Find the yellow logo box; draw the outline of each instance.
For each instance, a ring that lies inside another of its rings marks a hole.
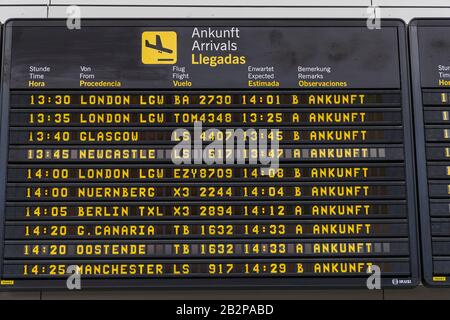
[[[175,64],[177,61],[177,36],[176,32],[172,31],[148,31],[142,33],[142,64]]]

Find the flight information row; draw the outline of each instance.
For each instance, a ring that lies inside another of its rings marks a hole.
[[[280,93],[272,91],[271,92],[255,93],[209,92],[205,94],[191,93],[157,93],[153,92],[145,93],[97,93],[93,94],[87,93],[69,93],[57,94],[50,92],[37,92],[30,94],[13,93],[10,97],[11,109],[28,107],[32,106],[38,108],[56,107],[58,108],[70,106],[76,107],[103,108],[111,108],[118,107],[122,109],[135,107],[144,108],[157,108],[188,107],[211,106],[221,108],[221,106],[242,108],[247,105],[278,107],[288,106],[297,108],[305,106],[329,106],[333,107],[348,106],[376,106],[380,105],[393,106],[401,106],[401,96],[398,90],[389,90],[371,93],[363,92],[341,93],[343,92],[298,93],[292,92]]]
[[[11,110],[10,126],[47,126],[56,127],[79,126],[83,127],[102,126],[106,127],[115,126],[132,127],[136,126],[151,127],[168,127],[182,125],[191,126],[200,121],[205,127],[210,126],[218,127],[229,126],[244,127],[270,125],[280,127],[290,126],[347,125],[401,125],[401,110],[397,108],[386,108],[378,107],[374,108],[342,109],[337,110],[329,108],[295,110],[291,109],[254,109],[243,108],[238,110],[228,109],[223,109],[219,111],[215,108],[205,110],[199,109],[195,110],[177,109],[172,110],[144,111],[135,109],[119,110],[104,110],[100,111],[89,109],[41,109]],[[440,113],[436,112],[429,116],[438,117]]]
[[[300,202],[290,201],[264,202],[260,201],[244,202],[235,201],[231,202],[225,201],[192,202],[184,201],[156,202],[97,202],[93,203],[80,201],[74,202],[6,202],[5,211],[5,220],[31,220],[35,219],[44,220],[99,220],[109,219],[113,220],[170,219],[258,219],[270,218],[285,219],[302,219],[355,218],[381,218],[385,217],[402,218],[407,217],[407,206],[405,200],[329,201],[304,201]],[[435,203],[435,209],[443,215],[449,214],[450,200],[447,202]]]
[[[8,160],[11,164],[22,162],[35,162],[39,163],[47,161],[54,162],[97,162],[106,164],[117,161],[122,162],[143,162],[147,163],[158,162],[172,163],[179,160],[186,164],[203,164],[207,162],[223,164],[235,164],[248,163],[258,165],[261,159],[277,159],[281,162],[290,161],[314,161],[400,161],[404,160],[404,148],[400,145],[375,145],[365,144],[363,145],[332,145],[316,147],[312,146],[293,147],[289,146],[281,146],[277,148],[265,147],[245,148],[234,148],[218,147],[205,150],[197,150],[193,148],[183,148],[175,150],[171,147],[157,146],[141,146],[133,147],[120,145],[112,147],[105,146],[75,147],[61,147],[47,146],[43,147],[29,146],[9,146]],[[450,158],[450,147],[430,147],[427,152],[432,158],[443,159]]]
[[[11,128],[9,134],[10,145],[23,144],[37,145],[42,144],[76,144],[156,144],[173,144],[197,142],[201,144],[215,142],[228,142],[232,144],[238,144],[271,142],[275,141],[286,144],[295,143],[305,144],[310,143],[316,144],[323,143],[355,143],[359,142],[370,143],[401,143],[403,139],[402,127],[358,127],[334,129],[316,127],[312,129],[298,127],[294,128],[277,129],[266,127],[257,130],[253,129],[244,130],[240,128],[213,129],[163,128],[141,128],[77,129],[65,128],[64,130],[41,128],[37,129]],[[428,133],[432,141],[445,141],[450,139],[450,130],[437,128],[429,128]]]
[[[72,183],[63,185],[59,183],[55,184],[48,183],[44,184],[29,184],[9,183],[6,187],[6,201],[53,200],[95,200],[99,201],[124,199],[125,200],[203,200],[207,199],[216,200],[235,200],[252,198],[258,200],[268,198],[272,200],[277,199],[374,199],[378,198],[389,199],[404,199],[406,195],[406,187],[404,182],[369,182],[361,183],[351,182],[345,183],[341,182],[329,183],[324,182],[312,183],[306,182],[302,183],[260,183],[256,185],[252,183],[185,183],[176,185],[169,183],[139,184],[122,183],[110,184],[96,184]],[[437,196],[450,197],[450,187],[445,183],[436,183],[430,186],[430,192]]]
[[[351,240],[346,239],[332,240],[288,240],[271,239],[263,240],[229,240],[225,241],[215,240],[194,240],[184,241],[162,240],[157,242],[153,240],[127,241],[96,241],[92,240],[48,241],[6,241],[4,251],[5,258],[11,259],[62,258],[96,258],[100,257],[123,258],[129,257],[162,258],[181,257],[185,258],[194,257],[240,257],[244,256],[261,257],[328,257],[343,257],[347,255],[360,256],[408,256],[409,252],[407,239],[368,239]]]
[[[280,221],[273,220],[264,222],[260,221],[241,221],[205,222],[201,221],[177,222],[142,221],[138,222],[85,222],[81,223],[73,222],[35,222],[31,223],[5,222],[4,240],[32,239],[115,239],[138,239],[203,238],[207,237],[212,238],[269,238],[276,237],[280,238],[337,237],[351,238],[356,237],[408,237],[408,225],[405,219],[397,219],[385,220],[379,219],[370,221],[352,220],[342,221],[338,220],[320,221]]]
[[[86,278],[125,278],[130,277],[137,278],[160,277],[214,277],[273,276],[277,277],[284,276],[302,277],[315,276],[344,276],[357,275],[366,278],[368,273],[372,273],[371,268],[375,266],[386,276],[407,276],[411,273],[409,258],[373,259],[347,259],[331,260],[327,259],[309,260],[289,259],[275,260],[245,260],[231,261],[216,259],[208,261],[195,261],[185,260],[178,262],[163,260],[142,261],[138,260],[129,261],[125,260],[115,261],[102,260],[90,262],[78,260],[22,262],[18,260],[4,263],[4,275],[9,279],[29,278],[34,279],[50,279],[67,278],[67,271],[70,266],[77,268],[79,274]]]
[[[149,181],[153,182],[164,181],[183,181],[187,182],[204,181],[219,179],[223,181],[233,181],[258,179],[258,181],[270,180],[295,181],[338,181],[343,180],[347,181],[354,180],[403,180],[405,176],[405,170],[403,165],[398,163],[380,164],[365,163],[361,164],[319,164],[309,165],[283,164],[277,168],[269,168],[265,171],[262,165],[251,166],[235,165],[224,166],[214,165],[209,166],[193,165],[178,166],[170,165],[45,165],[8,165],[7,178],[9,182],[58,181],[74,182],[78,181],[95,182],[126,182]],[[437,176],[450,174],[450,166],[431,166],[429,171]]]

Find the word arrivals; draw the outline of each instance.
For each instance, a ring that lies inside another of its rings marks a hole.
[[[205,319],[209,314],[211,310],[211,307],[205,307],[199,306],[201,307],[194,306],[192,307],[185,304],[181,306],[177,307],[176,314],[179,315],[202,315]]]

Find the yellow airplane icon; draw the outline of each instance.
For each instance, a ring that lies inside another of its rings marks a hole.
[[[177,61],[177,36],[176,32],[172,31],[148,31],[142,33],[142,64],[175,64]]]

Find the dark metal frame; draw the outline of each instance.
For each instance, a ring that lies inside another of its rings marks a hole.
[[[124,280],[116,279],[101,280],[93,279],[82,280],[82,288],[134,288],[157,289],[166,288],[215,289],[219,288],[238,289],[249,289],[262,288],[269,289],[334,288],[366,288],[366,277],[355,277],[271,278],[233,278],[219,279],[215,278],[173,279],[128,279]],[[418,257],[416,195],[414,167],[414,152],[410,98],[408,51],[405,23],[400,20],[389,19],[382,20],[381,27],[392,27],[397,29],[399,49],[399,60],[402,101],[402,111],[404,130],[404,139],[409,231],[411,276],[407,278],[406,283],[400,283],[397,278],[382,278],[382,288],[400,288],[415,287],[419,282],[419,262]],[[84,26],[190,26],[194,24],[198,26],[219,26],[232,23],[241,26],[286,26],[299,27],[303,26],[330,27],[366,27],[366,19],[275,19],[271,20],[263,19],[153,19],[142,20],[116,19],[112,20],[92,19],[87,19],[82,21]],[[6,177],[9,122],[9,86],[11,67],[12,28],[19,26],[31,27],[36,26],[65,26],[65,20],[60,19],[32,20],[13,20],[7,21],[4,30],[3,70],[1,127],[0,158],[0,255],[0,273],[3,269],[3,238]],[[14,286],[0,286],[0,290],[25,289],[65,289],[65,280],[16,280]]]

